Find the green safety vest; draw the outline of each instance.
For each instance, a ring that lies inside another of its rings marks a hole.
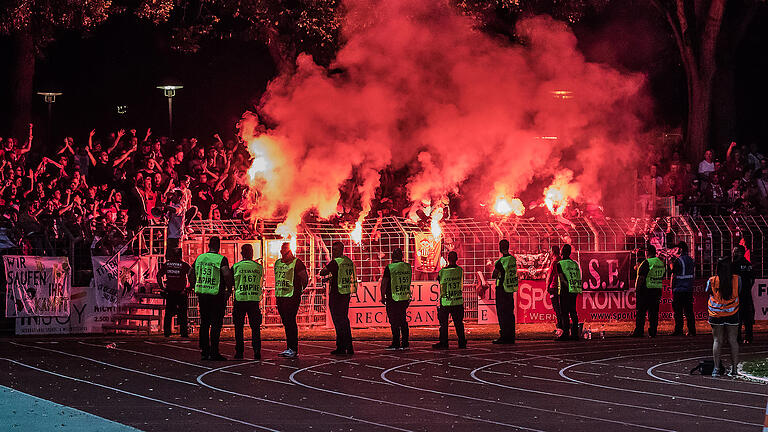
[[[262,298],[262,288],[263,266],[260,264],[251,260],[243,260],[233,265],[235,286],[234,293],[234,299],[237,301],[254,301],[259,302]]]
[[[294,272],[297,259],[296,257],[289,263],[284,263],[280,258],[276,261],[274,266],[275,280],[275,297],[292,297],[294,292]]]
[[[438,278],[440,286],[440,298],[442,306],[457,306],[463,304],[463,297],[462,293],[463,283],[463,271],[461,267],[442,268],[438,274]]]
[[[646,277],[646,287],[649,289],[662,289],[662,282],[665,272],[665,266],[663,261],[657,257],[653,257],[646,260],[649,266],[649,271]]]
[[[391,298],[395,301],[406,301],[411,299],[411,290],[410,288],[412,276],[411,266],[407,263],[403,262],[394,262],[387,266],[389,272],[390,280]]]
[[[196,281],[195,286],[195,292],[199,294],[206,294],[215,295],[219,293],[221,278],[221,271],[220,273],[221,264],[224,258],[221,254],[207,252],[198,256],[194,264]]]
[[[343,256],[334,259],[338,267],[337,280],[337,289],[340,294],[348,294],[356,292],[357,288],[357,283],[354,264],[348,257]]]
[[[582,293],[582,288],[581,273],[578,264],[574,261],[570,259],[559,260],[560,266],[564,273],[567,281],[569,293]],[[559,287],[559,293],[562,293],[562,287]]]
[[[503,290],[508,293],[513,293],[518,291],[518,279],[516,263],[516,258],[511,255],[501,257],[497,262],[501,262],[504,272]],[[496,282],[497,287],[501,284],[498,278]]]

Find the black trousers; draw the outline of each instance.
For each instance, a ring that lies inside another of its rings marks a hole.
[[[386,312],[390,324],[392,335],[392,344],[404,347],[409,347],[409,329],[407,321],[407,309],[411,301],[395,301],[387,298],[386,303]]]
[[[292,297],[278,297],[276,300],[277,309],[285,330],[287,348],[291,349],[298,352],[298,328],[296,319],[300,305],[301,297],[299,296],[294,296]]]
[[[336,334],[336,347],[340,350],[347,350],[351,351],[353,349],[352,342],[351,326],[348,314],[349,314],[350,294],[330,294],[328,299],[329,303],[328,305],[334,327]]]
[[[496,298],[496,308],[499,326],[500,328],[500,339],[504,341],[514,342],[515,338],[515,324],[514,301],[514,293],[508,293],[504,291],[502,287],[497,287],[495,292]]]
[[[564,337],[570,335],[574,337],[579,337],[579,329],[578,316],[576,306],[578,295],[577,293],[564,292],[559,295],[559,301],[561,312],[561,320],[563,333]]]
[[[560,298],[558,294],[550,294],[551,302],[556,319],[556,326],[558,329],[565,330],[562,322],[562,314],[560,304]]]
[[[439,305],[437,311],[437,315],[439,322],[439,342],[442,344],[448,344],[448,330],[449,316],[453,321],[458,339],[459,346],[466,346],[466,340],[463,320],[464,318],[464,305],[450,306],[445,306]]]
[[[203,355],[219,355],[219,342],[227,301],[227,297],[223,295],[198,294],[200,323],[199,346]]]
[[[754,318],[755,314],[755,307],[751,291],[751,287],[747,288],[749,289],[743,288],[739,300],[739,316],[740,322],[738,340],[745,340],[752,342],[753,338],[753,327],[755,320]],[[742,338],[742,324],[744,328],[744,337]]]
[[[636,326],[634,332],[641,335],[644,333],[645,323],[647,314],[649,323],[648,334],[653,337],[657,334],[660,299],[663,291],[659,289],[645,289],[636,292]]]
[[[244,328],[246,314],[248,318],[248,321],[252,336],[252,346],[254,353],[260,354],[261,345],[260,328],[262,321],[262,315],[260,310],[258,301],[235,301],[233,308],[233,319],[235,336],[236,354],[242,355],[244,352]]]
[[[188,335],[187,317],[188,301],[186,293],[182,292],[173,292],[167,291],[165,299],[165,308],[163,324],[164,335],[169,337],[172,333],[172,320],[175,315],[180,328],[180,336],[187,337]]]
[[[695,320],[693,312],[693,292],[673,292],[673,301],[672,305],[674,314],[675,327],[673,332],[677,333],[682,333],[683,329],[683,316],[685,315],[689,335],[695,335],[696,333]]]

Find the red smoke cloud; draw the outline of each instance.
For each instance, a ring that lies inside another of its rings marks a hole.
[[[306,210],[315,209],[322,218],[335,213],[341,185],[355,175],[362,206],[367,210],[379,181],[379,171],[387,167],[410,167],[411,176],[399,179],[406,186],[412,202],[466,190],[465,199],[492,203],[502,194],[513,198],[534,187],[539,198],[555,177],[569,179],[575,185],[563,189],[581,195],[568,198],[599,203],[607,179],[629,174],[625,170],[635,155],[643,127],[634,107],[642,101],[643,76],[623,73],[604,65],[587,62],[578,50],[576,37],[565,24],[542,15],[521,21],[516,31],[526,44],[515,45],[478,31],[470,20],[439,0],[370,2],[365,0],[347,0],[343,35],[344,43],[331,67],[335,74],[314,63],[310,56],[300,55],[295,71],[271,81],[257,112],[273,126],[257,144],[259,155],[272,154],[270,168],[259,184],[262,199],[255,209],[258,216],[284,215],[288,227],[295,227]],[[258,118],[247,112],[241,125],[241,136],[250,144],[258,134]]]

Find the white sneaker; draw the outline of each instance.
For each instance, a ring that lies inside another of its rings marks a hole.
[[[714,368],[711,375],[712,377],[716,377],[720,376],[720,372],[718,368]]]
[[[284,357],[289,358],[296,358],[297,356],[297,352],[291,349],[287,349],[287,350],[283,352],[285,353]]]
[[[279,353],[278,354],[279,357],[288,357],[291,352],[294,352],[290,349],[287,349]]]

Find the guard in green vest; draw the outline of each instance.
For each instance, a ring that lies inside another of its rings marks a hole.
[[[570,244],[564,244],[561,250],[562,259],[557,264],[559,282],[558,291],[562,316],[563,334],[555,340],[561,341],[566,340],[580,340],[579,329],[578,316],[576,307],[578,296],[582,291],[582,282],[580,269],[578,263],[570,258],[571,252],[571,248]]]
[[[463,286],[463,269],[457,265],[458,255],[454,250],[448,253],[448,265],[443,268],[439,271],[437,280],[440,286],[440,295],[437,315],[439,322],[439,342],[432,345],[432,349],[448,349],[448,327],[449,317],[453,320],[458,340],[458,347],[462,349],[467,347],[463,321],[464,315],[463,296],[462,292]]]
[[[251,244],[242,244],[241,249],[242,260],[233,265],[234,281],[234,303],[232,312],[236,345],[235,359],[243,359],[244,349],[244,329],[245,319],[247,315],[252,338],[252,346],[255,360],[261,359],[260,351],[261,347],[260,326],[262,322],[262,316],[259,305],[262,297],[263,266],[253,260],[253,248]]]
[[[637,269],[636,292],[636,326],[630,337],[643,337],[646,315],[647,313],[649,325],[648,333],[651,338],[656,337],[658,324],[659,306],[662,293],[662,281],[665,274],[665,265],[663,261],[656,256],[656,248],[652,245],[648,245],[646,251],[646,259],[641,263]]]
[[[496,280],[496,287],[495,291],[498,322],[500,329],[500,337],[492,342],[494,344],[515,344],[515,331],[514,294],[518,289],[518,279],[516,262],[516,258],[509,253],[509,243],[506,239],[502,239],[499,243],[499,250],[502,255],[496,262],[492,277]]]
[[[201,351],[201,360],[227,360],[219,351],[219,340],[227,303],[233,283],[231,270],[226,257],[219,254],[220,240],[216,235],[209,239],[209,251],[198,256],[189,272],[189,280],[198,297],[200,324],[199,344]]]
[[[349,319],[350,294],[356,292],[357,282],[354,264],[347,256],[343,255],[344,246],[342,242],[336,240],[332,246],[332,260],[320,271],[320,276],[330,276],[329,281],[328,307],[336,331],[336,348],[330,354],[341,356],[354,354],[352,342],[351,325]]]
[[[411,298],[411,288],[412,270],[410,264],[403,262],[403,253],[400,248],[396,248],[391,253],[392,262],[384,268],[381,284],[381,301],[385,306],[392,333],[392,343],[387,350],[409,349],[409,330],[407,320],[407,311]]]
[[[274,265],[276,306],[285,330],[287,348],[277,356],[289,358],[296,358],[298,354],[298,328],[296,319],[301,301],[301,295],[308,282],[308,277],[305,265],[299,258],[295,257],[288,242],[284,242],[281,247],[281,258],[276,261]]]

